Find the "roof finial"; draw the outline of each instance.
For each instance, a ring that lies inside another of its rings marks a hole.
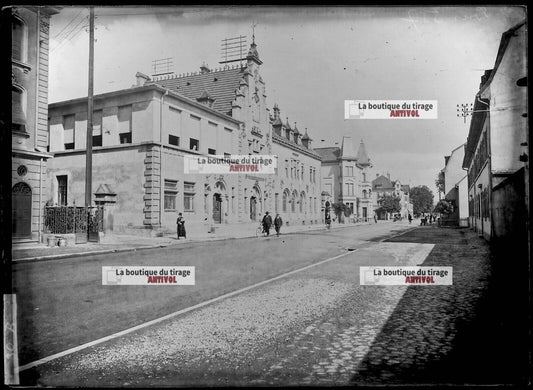
[[[257,25],[254,20],[252,23],[252,44],[255,44],[255,26]]]

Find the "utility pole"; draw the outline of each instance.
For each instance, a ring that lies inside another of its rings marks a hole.
[[[91,206],[92,190],[92,146],[93,124],[93,107],[94,61],[94,7],[90,6],[89,31],[89,64],[88,87],[87,127],[86,146],[86,159],[85,192],[85,206],[87,209]]]

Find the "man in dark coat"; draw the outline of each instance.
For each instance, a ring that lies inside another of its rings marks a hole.
[[[183,217],[182,218],[182,213],[180,213],[178,214],[177,223],[177,239],[179,240],[180,237],[182,237],[186,238],[185,221]]]
[[[272,219],[268,211],[267,211],[264,216],[262,221],[263,227],[263,229],[267,236],[269,236],[270,226],[271,228],[272,223]]]
[[[274,224],[275,230],[277,234],[278,237],[280,233],[280,229],[282,225],[282,218],[278,215],[280,214],[276,214],[276,216],[274,220]]]

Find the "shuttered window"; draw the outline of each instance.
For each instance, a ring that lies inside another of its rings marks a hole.
[[[19,19],[13,16],[12,21],[12,58],[19,61],[23,62],[25,61],[25,57],[24,53],[25,49],[25,26],[23,22]]]
[[[12,88],[12,126],[13,130],[25,132],[26,131],[25,98],[24,91],[21,89],[14,86]]]

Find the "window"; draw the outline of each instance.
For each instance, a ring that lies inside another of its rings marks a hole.
[[[187,211],[194,211],[194,205],[195,187],[195,183],[189,182],[184,182],[184,210]]]
[[[209,148],[208,150],[208,154],[212,155],[216,155],[216,150],[214,149]]]
[[[102,146],[102,110],[98,110],[93,112],[93,134],[92,141],[93,146]]]
[[[362,175],[362,181],[365,182],[366,182],[366,173],[363,172]]]
[[[354,194],[354,184],[352,183],[346,183],[346,188],[347,196],[353,196]]]
[[[168,142],[170,145],[179,146],[180,144],[180,138],[177,136],[176,136],[169,134],[169,137]]]
[[[289,177],[288,168],[289,163],[288,160],[285,160],[285,173],[287,178]]]
[[[277,193],[275,193],[275,202],[274,200],[275,212],[278,213],[279,211],[279,194]]]
[[[120,133],[119,135],[120,139],[120,143],[123,144],[127,144],[132,143],[132,134],[130,133]]]
[[[61,176],[57,176],[58,190],[58,194],[57,198],[58,200],[58,204],[61,206],[66,206],[67,204],[67,175],[63,175]]]
[[[349,177],[353,177],[353,166],[346,166],[346,176]]]
[[[283,193],[282,204],[282,210],[283,212],[287,212],[287,208],[288,196],[289,196],[287,192],[285,192]]]
[[[224,157],[227,158],[231,158],[231,154],[229,153],[224,153]]]
[[[65,150],[74,149],[75,143],[74,136],[75,116],[73,115],[64,115],[63,118],[64,143]]]
[[[92,145],[95,146],[102,146],[102,135],[98,135],[98,136],[93,135],[92,140]]]
[[[177,186],[179,181],[165,179],[164,184],[164,211],[176,211],[176,200],[178,191]]]
[[[126,106],[122,106],[118,108],[118,120],[119,136],[121,144],[132,143],[132,108],[131,104]]]
[[[12,131],[26,132],[26,114],[25,116],[26,108],[26,96],[24,90],[21,88],[16,86],[12,86]]]
[[[199,149],[199,140],[192,138],[190,138],[190,147],[189,145],[190,150],[198,151]]]
[[[13,16],[12,19],[12,59],[24,62],[26,61],[26,50],[27,32],[25,23],[17,17]]]

